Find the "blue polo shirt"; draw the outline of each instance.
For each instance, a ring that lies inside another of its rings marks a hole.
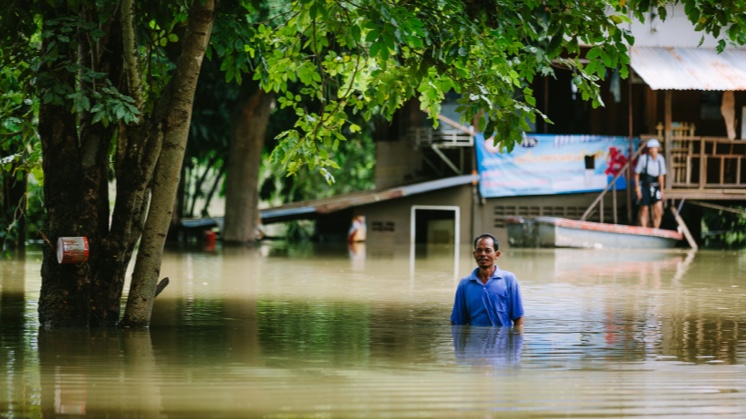
[[[470,275],[461,279],[456,291],[455,299],[451,318],[451,322],[456,325],[491,326],[504,326],[511,327],[514,320],[522,317],[524,313],[518,281],[512,272],[504,271],[495,266],[495,272],[485,285],[477,277],[478,267]]]

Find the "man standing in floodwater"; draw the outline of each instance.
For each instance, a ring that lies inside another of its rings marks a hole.
[[[653,228],[660,228],[663,211],[663,199],[664,177],[666,173],[665,159],[659,154],[660,142],[656,139],[651,139],[646,143],[647,153],[638,159],[634,172],[634,181],[636,196],[639,206],[638,215],[640,227],[648,227],[649,223],[649,208],[652,208],[653,218]]]
[[[475,238],[473,256],[478,266],[469,276],[462,278],[457,288],[451,319],[451,325],[494,326],[514,327],[522,330],[524,313],[518,281],[513,273],[499,269],[495,262],[500,255],[498,240],[492,234],[484,233]]]

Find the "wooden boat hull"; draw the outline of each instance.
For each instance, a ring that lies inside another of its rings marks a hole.
[[[552,217],[538,217],[530,219],[525,219],[518,217],[506,217],[508,228],[508,239],[511,246],[518,247],[588,248],[603,249],[607,248],[618,249],[662,249],[675,247],[683,238],[682,234],[676,231],[622,225],[591,222]]]

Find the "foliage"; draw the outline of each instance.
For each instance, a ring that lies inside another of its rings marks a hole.
[[[212,198],[218,194],[224,178],[229,147],[228,140],[231,135],[231,114],[238,98],[239,88],[235,83],[226,83],[217,62],[207,61],[203,64],[198,84],[182,174],[182,178],[185,184],[183,195],[176,198],[184,201],[184,217],[208,216],[207,209]],[[204,204],[202,208],[196,208],[197,200]]]
[[[339,145],[338,149],[331,153],[330,157],[339,167],[338,172],[343,174],[336,177],[332,184],[319,183],[316,175],[307,167],[300,167],[294,176],[288,176],[283,166],[271,160],[268,156],[265,160],[266,169],[262,180],[260,195],[261,200],[278,204],[331,197],[335,195],[374,189],[375,145],[370,135],[359,135],[345,141]]]
[[[628,62],[626,41],[631,41],[629,34],[617,24],[627,19],[621,12],[606,16],[607,1],[584,2],[584,10],[568,7],[562,2],[486,2],[479,6],[454,0],[405,2],[328,2],[306,1],[295,2],[290,13],[281,15],[284,21],[274,29],[259,24],[252,51],[259,57],[260,65],[255,77],[260,78],[264,88],[278,93],[280,106],[292,108],[298,117],[293,128],[280,134],[281,141],[274,155],[294,174],[304,162],[312,169],[338,166],[328,155],[345,137],[343,132],[357,133],[361,127],[350,118],[357,114],[367,121],[378,112],[388,118],[410,98],[417,97],[436,125],[444,94],[452,90],[462,95],[460,111],[466,121],[479,114],[485,115],[479,128],[488,135],[498,132],[495,141],[511,149],[521,130],[528,130],[527,121],[540,114],[528,83],[537,75],[553,74],[552,63],[556,61],[577,71],[575,82],[586,99],[601,105],[597,81],[604,77],[607,66],[620,66],[625,73]],[[582,63],[580,45],[584,44],[602,44],[590,55],[588,64]],[[288,84],[297,82],[304,86],[296,93],[288,92]],[[308,107],[306,98],[312,98],[316,106]]]
[[[440,0],[331,2],[303,0],[292,3],[291,9],[277,12],[265,23],[258,26],[247,51],[257,57],[255,77],[260,79],[264,88],[278,93],[280,106],[293,109],[296,115],[294,126],[279,135],[280,143],[272,155],[293,174],[306,164],[312,169],[338,168],[330,154],[345,137],[344,132],[358,133],[360,125],[351,118],[355,114],[367,121],[374,115],[380,114],[388,118],[410,98],[416,97],[437,126],[437,116],[444,94],[452,90],[462,95],[460,111],[465,122],[481,114],[479,130],[509,151],[536,116],[546,118],[535,107],[536,101],[528,84],[537,76],[553,76],[555,65],[572,69],[575,75],[573,81],[583,98],[596,106],[602,105],[599,86],[609,68],[618,68],[622,77],[627,77],[629,60],[627,47],[635,41],[625,27],[629,13],[644,21],[647,11],[654,10],[665,19],[667,6],[676,2],[640,0],[624,1],[597,0],[577,2],[557,0],[467,2],[458,0]],[[725,36],[720,43],[743,44],[746,21],[742,1],[734,3],[736,14],[712,1],[685,0],[686,13],[699,30]],[[303,88],[292,92],[287,86],[299,82]],[[316,103],[309,107],[309,97]],[[590,45],[586,54],[583,45]]]
[[[32,73],[33,57],[26,54],[28,50],[22,50],[16,53],[0,49],[0,62],[14,61],[14,66],[0,66],[0,198],[3,202],[0,218],[0,248],[5,248],[8,243],[23,243],[27,237],[20,237],[24,230],[18,227],[23,223],[31,237],[38,231],[41,220],[41,212],[38,206],[39,187],[32,187],[31,190],[19,196],[7,196],[8,189],[15,184],[26,185],[30,174],[34,181],[32,185],[44,180],[41,168],[41,148],[36,128],[39,102],[29,87]],[[35,36],[28,40],[29,44],[38,46],[39,37]],[[8,202],[12,199],[19,202]]]
[[[243,80],[240,86],[234,77],[229,83],[227,74],[219,69],[218,64],[215,60],[205,62],[201,73],[184,165],[185,194],[182,198],[186,200],[185,217],[207,216],[206,208],[216,193],[224,193],[221,188],[225,174],[225,159],[228,155],[228,139],[231,135],[231,116],[238,99],[240,89],[254,83],[250,80]],[[278,142],[273,138],[293,123],[294,114],[288,109],[275,109],[271,114],[265,147],[266,153],[262,159],[262,166],[260,198],[271,205],[279,205],[285,203],[374,188],[373,169],[375,162],[375,150],[372,138],[372,127],[361,122],[362,130],[354,135],[346,133],[346,139],[332,154],[332,158],[341,168],[337,171],[345,175],[337,177],[332,185],[317,182],[317,176],[305,167],[301,167],[296,176],[288,176],[282,165],[268,157]],[[201,209],[194,206],[196,199],[201,199],[205,206]]]
[[[29,80],[30,63],[17,57],[7,57],[7,53],[0,49],[0,62],[14,60],[15,66],[0,66],[0,147],[2,159],[0,162],[3,166],[4,171],[9,171],[11,163],[16,163],[16,170],[30,172],[39,166],[41,152],[36,127],[39,102],[28,88]],[[41,174],[38,170],[35,175],[41,178]]]
[[[218,58],[226,80],[241,83],[246,75],[258,79],[266,90],[278,93],[280,107],[292,109],[295,115],[292,128],[281,131],[273,158],[291,173],[297,173],[304,165],[327,174],[326,169],[340,167],[331,156],[347,135],[359,132],[364,123],[379,113],[388,119],[406,101],[416,96],[435,124],[441,101],[449,90],[461,94],[464,121],[483,114],[479,128],[487,135],[497,133],[493,140],[510,151],[528,122],[541,116],[529,85],[535,76],[552,76],[555,64],[575,70],[574,82],[585,100],[601,106],[598,83],[610,68],[619,68],[623,77],[628,73],[627,44],[634,41],[623,27],[630,13],[643,21],[652,9],[664,20],[673,1],[649,0],[572,2],[548,0],[466,2],[461,0],[438,0],[334,2],[303,0],[292,2],[277,1],[221,3],[208,58]],[[75,112],[90,112],[95,123],[134,122],[141,112],[131,98],[112,85],[104,73],[65,60],[56,62],[78,75],[79,89],[39,77],[35,88],[53,86],[41,97],[47,104],[70,100]],[[172,67],[170,47],[178,42],[186,13],[179,1],[142,5],[137,32],[141,50],[149,59],[142,62],[148,98],[158,95]],[[94,43],[103,37],[102,24],[68,17],[47,21],[47,31],[39,33],[38,13],[44,2],[36,0],[23,7],[12,1],[0,15],[0,21],[5,27],[3,42],[10,46],[31,45],[35,34],[37,47],[41,36],[49,40],[41,60],[57,60],[62,44],[76,42],[71,34],[84,30]],[[697,29],[720,37],[720,49],[729,44],[743,44],[746,38],[746,15],[743,1],[729,2],[727,8],[715,1],[684,0],[686,13]],[[57,7],[72,7],[79,3],[95,3],[103,23],[115,11],[119,1],[101,0],[94,2],[61,2]],[[33,57],[33,48],[9,48],[14,51]],[[6,54],[0,61],[18,63],[27,62]],[[27,63],[27,76],[42,63]],[[585,54],[580,46],[593,45]],[[14,66],[1,66],[3,73]]]
[[[705,208],[703,211],[702,221],[705,227],[706,245],[710,247],[743,248],[746,247],[746,215],[727,211]],[[736,205],[733,209],[742,211],[746,210],[746,207]]]
[[[718,39],[717,51],[722,52],[729,45],[746,45],[746,2],[739,0],[725,2],[718,0],[680,0],[674,1],[652,0],[629,1],[630,10],[634,11],[636,17],[642,21],[645,21],[645,13],[649,8],[657,13],[661,20],[665,20],[668,15],[667,6],[671,4],[684,4],[686,16],[694,26],[695,31],[708,33]],[[626,3],[622,0],[621,4]]]
[[[339,173],[331,184],[318,181],[318,176],[307,166],[300,166],[294,176],[288,176],[284,165],[270,157],[271,153],[279,144],[274,138],[294,123],[295,115],[290,108],[275,110],[271,117],[267,135],[271,140],[267,145],[268,155],[262,159],[263,165],[260,182],[260,199],[273,205],[329,197],[335,195],[370,189],[374,188],[375,144],[372,137],[374,125],[366,123],[357,115],[361,129],[358,133],[344,132],[345,141],[340,142],[337,148],[330,152],[330,159],[334,161],[338,168],[333,173]]]
[[[18,239],[27,240],[39,240],[41,236],[40,232],[42,228],[44,211],[42,186],[33,177],[26,183],[27,187],[26,193],[23,196],[21,202],[16,202],[10,203],[14,208],[10,213],[0,214],[0,226],[2,226],[2,230],[0,230],[0,249],[7,250],[9,243],[18,242]],[[19,226],[22,221],[25,223],[26,237],[19,237],[20,233]],[[7,174],[0,172],[0,177]]]
[[[339,167],[329,154],[346,138],[343,132],[357,133],[362,126],[351,118],[359,114],[366,122],[377,113],[389,118],[406,100],[417,96],[423,109],[435,118],[444,94],[452,89],[462,95],[462,111],[465,121],[483,113],[480,128],[488,136],[496,132],[495,141],[510,150],[527,123],[545,115],[537,111],[529,84],[537,75],[552,76],[554,64],[574,69],[574,81],[583,97],[597,106],[602,104],[597,83],[605,77],[606,68],[619,68],[623,77],[627,75],[627,45],[634,41],[623,27],[630,13],[642,21],[652,9],[664,20],[671,4],[684,3],[687,16],[697,29],[720,38],[720,46],[746,43],[746,7],[743,1],[728,2],[727,8],[718,1],[600,0],[577,2],[546,0],[465,2],[461,0],[413,0],[405,2],[300,0],[291,3],[280,1],[222,3],[208,57],[218,57],[227,81],[241,82],[245,75],[259,79],[266,90],[278,93],[280,106],[291,108],[297,117],[292,128],[281,133],[279,145],[273,156],[293,174],[305,163],[312,169]],[[112,86],[105,73],[59,58],[61,44],[76,42],[72,35],[81,29],[95,42],[105,35],[102,26],[120,3],[112,0],[59,2],[58,9],[88,2],[97,6],[99,22],[81,20],[72,16],[46,21],[47,30],[39,35],[37,13],[47,3],[36,0],[25,6],[11,1],[0,16],[0,23],[6,27],[2,41],[17,55],[1,57],[1,62],[26,63],[26,75],[40,66],[17,58],[18,50],[33,58],[33,48],[14,48],[33,41],[34,33],[49,40],[41,59],[54,62],[77,74],[81,88],[54,83],[40,74],[35,87],[53,86],[40,98],[49,104],[71,99],[74,112],[90,112],[97,123],[134,122],[140,114],[132,98]],[[149,60],[143,61],[149,96],[157,95],[170,76],[169,46],[178,42],[186,12],[179,1],[142,5],[138,37]],[[593,45],[584,55],[581,45]],[[301,89],[288,88],[298,82]],[[4,72],[16,66],[2,66]]]
[[[214,0],[143,2],[128,0],[74,0],[54,2],[31,0],[27,2],[6,2],[0,8],[0,40],[2,47],[0,66],[5,74],[19,62],[28,64],[19,68],[18,83],[38,105],[38,128],[43,156],[45,207],[46,211],[45,232],[52,242],[64,235],[87,236],[92,251],[85,270],[65,270],[57,264],[53,249],[45,248],[42,266],[42,287],[39,306],[40,322],[49,327],[60,325],[70,326],[115,325],[118,321],[125,275],[136,244],[154,249],[152,253],[141,253],[133,273],[129,295],[144,296],[125,308],[131,324],[147,324],[154,295],[149,289],[155,282],[171,213],[179,171],[181,167],[196,79],[213,22]],[[116,199],[113,209],[109,200],[109,176],[114,176]],[[67,294],[81,297],[65,299]],[[8,121],[4,111],[1,121]]]

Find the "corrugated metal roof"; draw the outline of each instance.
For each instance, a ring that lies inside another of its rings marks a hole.
[[[632,47],[630,51],[631,57],[631,66],[648,85],[654,90],[684,90],[737,91],[746,90],[746,49],[727,48],[719,55],[715,49],[703,48],[649,47]]]
[[[360,192],[316,200],[293,203],[260,211],[263,224],[307,217],[312,214],[326,214],[352,207],[433,191],[471,183],[479,180],[479,176],[475,174],[470,174],[441,179],[432,181],[380,190]]]
[[[358,192],[335,196],[328,198],[298,202],[276,207],[260,210],[260,217],[264,224],[300,219],[314,218],[317,214],[327,214],[349,208],[402,197],[434,191],[467,184],[478,181],[480,177],[476,174],[468,174],[415,184],[384,189]],[[224,217],[212,217],[214,218],[190,219],[181,220],[181,225],[186,228],[211,228],[216,226],[222,230]]]
[[[384,189],[358,192],[335,196],[328,198],[298,202],[276,207],[260,210],[260,217],[264,224],[300,219],[313,218],[318,214],[327,214],[353,207],[434,191],[467,184],[478,181],[480,177],[476,174],[468,174],[415,184]],[[214,218],[192,219],[182,220],[181,225],[186,228],[207,228],[216,227],[223,228],[224,217],[212,217]]]

